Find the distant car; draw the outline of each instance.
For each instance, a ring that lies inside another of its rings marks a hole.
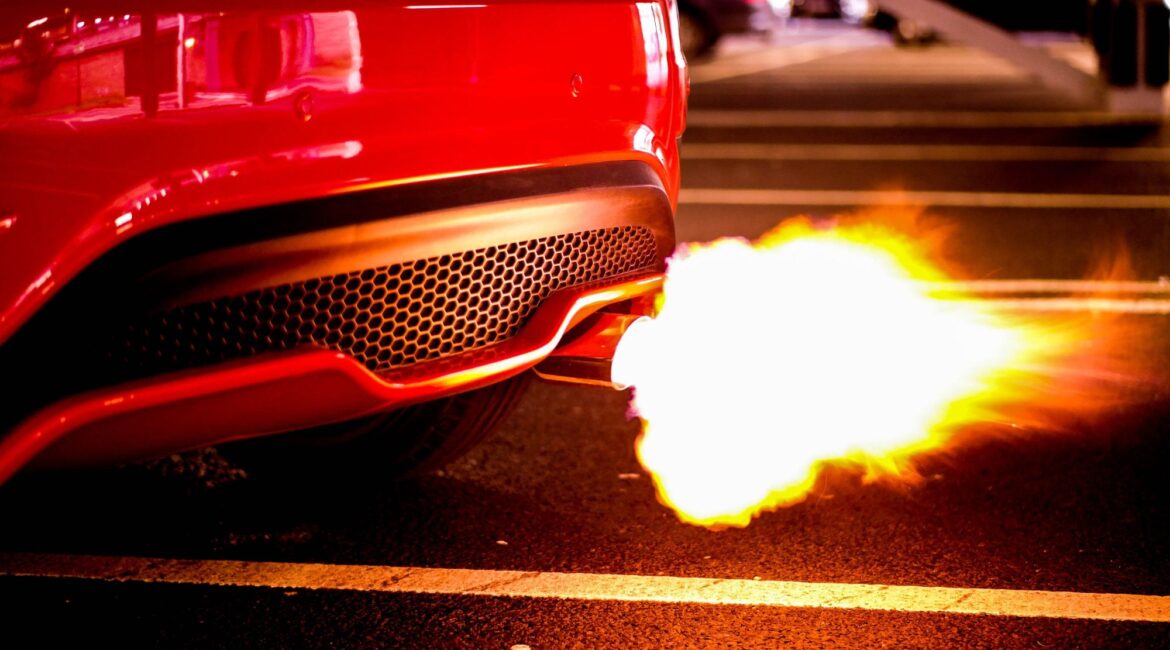
[[[1056,32],[1086,34],[1088,30],[1090,7],[1090,0],[1034,0],[1023,3],[1010,0],[943,0],[948,4],[964,12],[1009,31],[1018,32]],[[938,39],[938,34],[932,27],[910,17],[900,17],[880,9],[876,0],[845,0],[841,6],[852,5],[849,14],[865,16],[862,21],[873,28],[892,32],[898,43],[911,44],[928,42]]]
[[[66,467],[154,457],[213,444],[269,470],[332,470],[332,475],[391,475],[440,464],[459,455],[495,425],[521,395],[531,368],[557,361],[544,376],[575,380],[574,355],[604,362],[604,337],[650,308],[674,241],[673,218],[679,186],[678,139],[684,127],[686,80],[673,0],[584,3],[508,0],[458,4],[418,0],[361,4],[352,10],[312,0],[285,12],[257,0],[128,13],[115,1],[72,0],[0,7],[0,365],[7,380],[0,406],[0,482],[25,466]],[[239,443],[273,435],[269,444]]]
[[[754,32],[766,32],[772,28],[777,18],[786,13],[789,6],[789,0],[678,0],[679,24],[678,28],[684,54],[690,59],[698,58],[709,52],[724,35]]]
[[[836,0],[791,0],[790,5],[790,12],[793,17],[828,18],[834,18],[841,17],[841,4]]]

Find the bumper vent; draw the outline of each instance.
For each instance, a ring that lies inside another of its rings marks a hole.
[[[341,351],[354,357],[374,371],[382,371],[478,349],[506,340],[516,334],[545,298],[555,291],[657,267],[656,240],[647,227],[627,226],[566,234],[306,280],[194,304],[147,316],[131,327],[112,353],[116,360],[137,371],[160,372],[308,345]]]

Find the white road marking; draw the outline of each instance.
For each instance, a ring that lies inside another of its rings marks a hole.
[[[684,160],[743,160],[806,161],[811,160],[856,161],[890,160],[907,161],[1065,161],[1170,162],[1170,149],[1157,147],[1108,147],[976,145],[868,144],[791,144],[723,143],[692,143],[682,145],[681,153]]]
[[[924,50],[912,50],[894,47],[887,35],[870,32],[853,32],[826,36],[798,43],[767,43],[757,38],[743,40],[727,39],[714,59],[695,63],[692,67],[692,79],[699,82],[777,71],[785,83],[844,84],[857,85],[898,83],[1010,82],[1027,83],[1034,79],[1031,74],[1007,61],[978,49],[955,45],[943,45]],[[1051,56],[1061,59],[1089,74],[1096,74],[1096,57],[1091,47],[1081,43],[1051,43],[1043,45]],[[805,59],[804,52],[830,44],[835,51]],[[815,60],[811,65],[792,66],[795,63],[808,63]],[[833,61],[820,60],[831,56]]]
[[[1157,281],[1070,280],[1056,279],[1018,279],[953,281],[928,283],[928,288],[933,291],[964,293],[999,294],[1075,294],[1080,293],[1103,294],[1166,294],[1170,297],[1170,278],[1164,278]]]
[[[815,608],[1153,622],[1170,622],[1170,596],[934,587],[655,576],[321,564],[222,560],[189,560],[17,553],[0,555],[0,575],[123,582],[293,589],[321,589],[389,593],[436,594],[561,599],[760,606],[784,608]]]
[[[1170,209],[1170,195],[1096,194],[1062,194],[994,192],[934,191],[892,191],[737,189],[710,188],[681,189],[679,196],[680,204],[705,205],[764,205],[847,206],[918,205],[953,207],[977,207],[981,208],[1142,209],[1157,210]]]
[[[1141,300],[1125,300],[1098,298],[1022,298],[1018,299],[1000,299],[980,300],[978,304],[1000,312],[1042,312],[1046,313],[1065,312],[1079,312],[1145,315],[1170,315],[1170,300],[1145,299]]]
[[[837,111],[815,110],[717,110],[697,109],[688,112],[687,123],[689,127],[739,127],[762,128],[788,127],[873,128],[1010,128],[1073,127],[1134,124],[1161,124],[1162,115],[1117,114],[1101,111],[985,111],[981,112],[961,111]]]
[[[1010,312],[1079,312],[1148,315],[1170,315],[1170,282],[1023,279],[1019,280],[985,280],[926,283],[924,288],[934,295],[951,296],[978,301],[980,305],[999,311]]]
[[[860,49],[856,38],[850,35],[842,35],[817,40],[787,47],[767,48],[755,52],[719,59],[692,67],[690,73],[691,83],[701,83],[724,80],[782,68]]]

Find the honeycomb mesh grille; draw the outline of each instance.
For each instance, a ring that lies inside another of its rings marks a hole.
[[[559,235],[284,284],[234,296],[184,306],[148,316],[129,328],[112,356],[130,368],[155,371],[189,367],[271,351],[310,345],[348,353],[376,372],[483,348],[514,336],[545,298],[555,291],[655,267],[657,260],[655,239],[647,227],[627,226]]]

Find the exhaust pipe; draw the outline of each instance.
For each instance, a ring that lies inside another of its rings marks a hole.
[[[612,362],[618,343],[627,330],[641,320],[648,320],[648,317],[636,314],[598,313],[591,317],[578,327],[579,333],[568,342],[555,349],[546,359],[535,366],[534,371],[541,379],[555,383],[596,386],[620,390],[627,387],[614,382],[611,377]]]

